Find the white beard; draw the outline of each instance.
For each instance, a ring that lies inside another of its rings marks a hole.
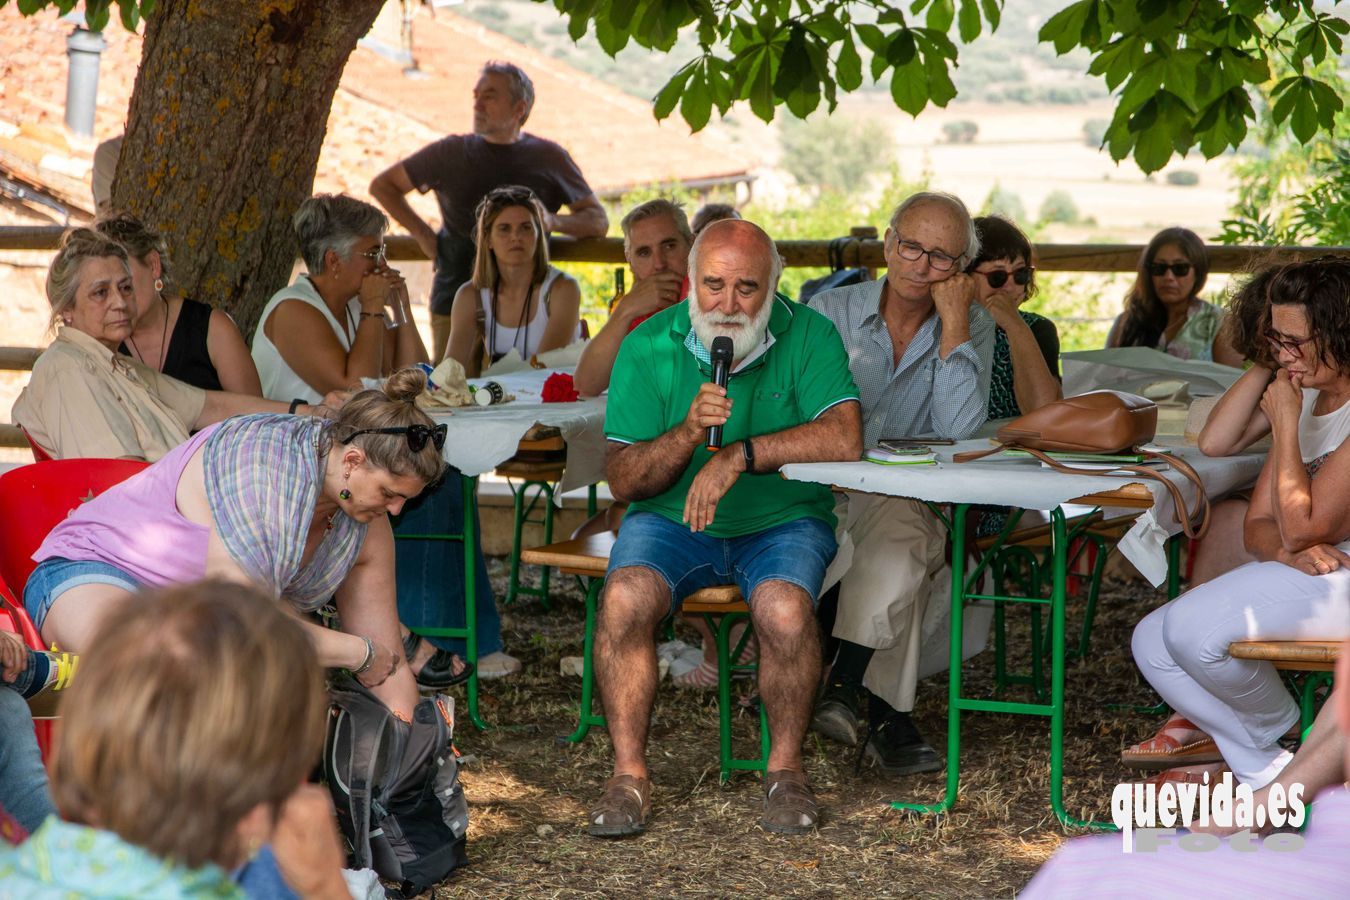
[[[773,295],[769,295],[753,318],[739,311],[729,316],[716,311],[705,312],[699,307],[695,293],[691,292],[687,300],[692,327],[700,342],[710,350],[714,339],[720,336],[730,337],[733,343],[733,360],[740,361],[752,353],[764,340],[775,299]]]

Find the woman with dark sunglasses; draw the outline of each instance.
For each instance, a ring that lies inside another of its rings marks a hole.
[[[394,541],[389,518],[444,473],[443,432],[414,402],[426,385],[421,370],[407,368],[392,375],[382,391],[367,390],[352,397],[333,421],[284,415],[237,416],[205,428],[141,472],[82,505],[52,530],[33,558],[40,563],[25,585],[24,604],[45,639],[71,652],[81,652],[99,640],[102,624],[116,618],[138,589],[215,578],[255,584],[284,601],[292,612],[308,616],[335,599],[340,631],[304,622],[322,664],[349,670],[393,710],[411,714],[418,691],[407,665],[396,605]]]
[[[1222,308],[1198,298],[1207,278],[1209,263],[1204,243],[1194,231],[1173,226],[1156,233],[1140,256],[1136,280],[1126,297],[1124,311],[1113,323],[1106,342],[1107,347],[1152,347],[1181,359],[1216,362],[1240,368],[1244,360],[1223,328],[1225,318]]]
[[[1250,562],[1214,577],[1146,616],[1134,630],[1133,655],[1145,677],[1176,713],[1153,738],[1126,750],[1122,760],[1139,768],[1173,768],[1157,777],[1162,781],[1197,782],[1223,762],[1254,789],[1270,782],[1291,758],[1279,741],[1299,721],[1298,708],[1269,664],[1236,659],[1228,653],[1229,642],[1269,640],[1342,640],[1350,636],[1350,507],[1344,501],[1350,486],[1350,287],[1350,260],[1327,258],[1289,265],[1255,277],[1233,307],[1237,328],[1256,364],[1228,391],[1206,427],[1205,450],[1240,450],[1269,433],[1274,440],[1247,507],[1240,536]],[[1253,304],[1261,313],[1253,316],[1242,304]]]
[[[1055,324],[1045,317],[1018,309],[1036,290],[1031,244],[1025,236],[1012,222],[997,216],[982,216],[974,220],[980,235],[980,253],[965,270],[974,275],[979,300],[997,324],[988,410],[988,420],[1014,418],[1062,397],[1058,362],[1059,340]]]

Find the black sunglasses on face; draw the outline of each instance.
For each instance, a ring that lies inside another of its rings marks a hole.
[[[410,450],[415,453],[422,451],[430,438],[438,451],[442,450],[445,443],[448,426],[443,423],[432,427],[416,424],[404,427],[377,428],[357,430],[340,443],[349,444],[358,436],[369,434],[392,435],[405,435]]]
[[[1030,283],[1035,267],[1023,267],[1011,272],[1004,270],[998,270],[976,274],[982,275],[992,289],[998,289],[1004,286],[1010,277],[1017,286],[1025,286]]]
[[[1156,262],[1150,263],[1147,267],[1149,274],[1154,277],[1162,277],[1170,270],[1175,277],[1182,278],[1189,274],[1192,268],[1191,264],[1187,262],[1167,263]]]

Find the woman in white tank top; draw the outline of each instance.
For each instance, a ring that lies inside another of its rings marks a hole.
[[[1198,762],[1206,740],[1212,739],[1208,756],[1228,763],[1239,780],[1256,788],[1270,782],[1291,759],[1278,740],[1299,721],[1298,709],[1271,665],[1231,657],[1229,642],[1259,640],[1342,640],[1350,635],[1350,448],[1350,260],[1325,258],[1261,273],[1234,298],[1237,344],[1256,363],[1226,394],[1200,441],[1205,453],[1236,452],[1269,433],[1274,439],[1236,540],[1243,540],[1253,561],[1211,579],[1145,617],[1134,630],[1134,658],[1148,681],[1177,713],[1157,736],[1127,751],[1126,757],[1141,767],[1160,767],[1182,761]],[[1196,781],[1204,774],[1195,769],[1173,769],[1164,780]]]
[[[576,280],[549,265],[544,209],[531,190],[518,186],[507,186],[491,191],[478,206],[475,239],[477,248],[472,280],[459,288],[452,307],[450,337],[445,353],[461,363],[472,378],[514,348],[524,359],[568,345],[580,336],[580,291]]]

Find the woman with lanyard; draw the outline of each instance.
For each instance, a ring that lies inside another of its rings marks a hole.
[[[470,377],[475,377],[514,348],[525,361],[540,353],[568,345],[580,336],[580,288],[575,280],[549,264],[544,208],[530,189],[519,186],[506,186],[491,191],[478,206],[475,232],[476,256],[472,279],[459,288],[452,307],[451,332],[445,353],[461,363]]]

